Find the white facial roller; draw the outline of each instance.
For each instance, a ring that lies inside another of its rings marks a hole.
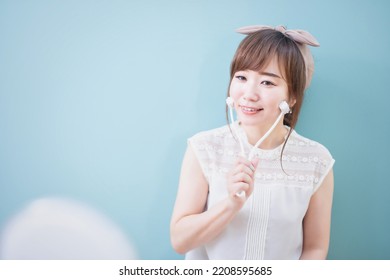
[[[289,113],[290,111],[290,109],[288,103],[286,101],[282,101],[279,105],[279,107],[282,113],[285,114]]]
[[[261,144],[271,133],[284,115],[290,112],[290,109],[288,104],[286,101],[282,101],[279,105],[279,110],[280,108],[281,112],[276,120],[269,130],[264,134],[262,138],[258,140],[258,141],[255,145],[250,152],[249,157],[248,155],[248,160],[252,160],[256,148],[258,148]]]
[[[231,125],[235,129],[237,137],[238,137],[241,150],[241,154],[244,158],[245,157],[245,153],[241,139],[239,136],[237,127],[234,124],[234,118],[233,113],[234,105],[234,101],[232,97],[227,97],[226,99],[226,103],[229,108],[230,119]],[[236,196],[241,197],[245,196],[245,192],[243,191],[239,191],[241,192],[236,193]]]
[[[258,141],[249,153],[248,160],[251,161],[253,157],[255,151],[267,137],[268,137],[284,115],[290,112],[290,108],[287,102],[286,101],[282,101],[279,105],[279,110],[280,108],[281,112],[278,117],[274,123],[263,137],[260,139]],[[229,107],[230,117],[232,125],[233,123],[233,112],[232,112],[234,105],[234,100],[230,97],[226,98],[226,102]],[[236,133],[240,143],[242,156],[246,156],[243,148],[242,142],[238,134]],[[239,197],[244,197],[245,195],[245,191],[241,191],[235,194]]]
[[[244,158],[245,157],[245,153],[241,138],[239,137],[237,125],[239,124],[234,124],[234,118],[233,113],[234,105],[234,101],[232,97],[227,97],[226,100],[226,104],[228,105],[229,109],[230,118],[231,126],[234,127],[235,133],[239,141],[240,146],[241,150],[241,154]]]
[[[232,97],[227,97],[226,100],[226,104],[230,107],[228,108],[232,108],[234,104],[234,101]]]

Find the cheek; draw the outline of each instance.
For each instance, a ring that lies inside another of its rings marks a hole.
[[[268,97],[270,102],[274,103],[278,103],[278,104],[283,101],[289,102],[289,96],[287,91],[285,90],[277,90],[279,91],[275,91],[274,94],[270,94]]]
[[[282,91],[282,96],[283,100],[289,101],[290,97],[287,86],[287,84],[284,89]]]
[[[275,94],[273,94],[263,95],[262,99],[263,105],[269,108],[270,108],[275,111],[275,113],[279,114],[280,112],[279,106],[282,101],[288,101],[287,97],[288,96],[280,93],[281,92],[277,93],[275,91]]]
[[[236,101],[240,98],[242,94],[242,90],[240,85],[236,83],[232,82],[230,85],[229,90],[229,96],[233,98]]]
[[[267,93],[269,94],[263,94],[261,97],[261,99],[262,103],[270,105],[273,105],[280,102],[282,100],[280,95],[271,93]]]

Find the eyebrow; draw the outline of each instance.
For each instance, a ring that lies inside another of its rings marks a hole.
[[[273,73],[267,72],[260,72],[261,75],[272,76],[270,77],[280,78],[281,80],[281,77]]]

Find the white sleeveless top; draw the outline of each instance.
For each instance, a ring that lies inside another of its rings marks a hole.
[[[218,237],[203,246],[190,251],[186,255],[186,259],[299,259],[302,253],[303,233],[302,222],[307,210],[311,197],[320,185],[333,166],[334,160],[328,150],[320,144],[299,135],[293,130],[284,150],[282,160],[285,173],[281,168],[280,155],[283,144],[272,150],[256,149],[255,157],[261,158],[255,174],[254,191],[242,208],[231,222]],[[228,196],[226,184],[227,173],[233,168],[235,160],[240,154],[240,147],[227,125],[219,128],[199,133],[187,140],[196,155],[209,186],[209,193],[207,203],[207,209]],[[252,148],[243,129],[239,127],[238,132],[243,142],[247,155]]]

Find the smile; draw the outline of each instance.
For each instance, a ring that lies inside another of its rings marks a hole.
[[[239,107],[240,107],[242,112],[248,114],[254,114],[264,109],[259,108],[261,109],[250,107],[248,107],[240,105]]]

